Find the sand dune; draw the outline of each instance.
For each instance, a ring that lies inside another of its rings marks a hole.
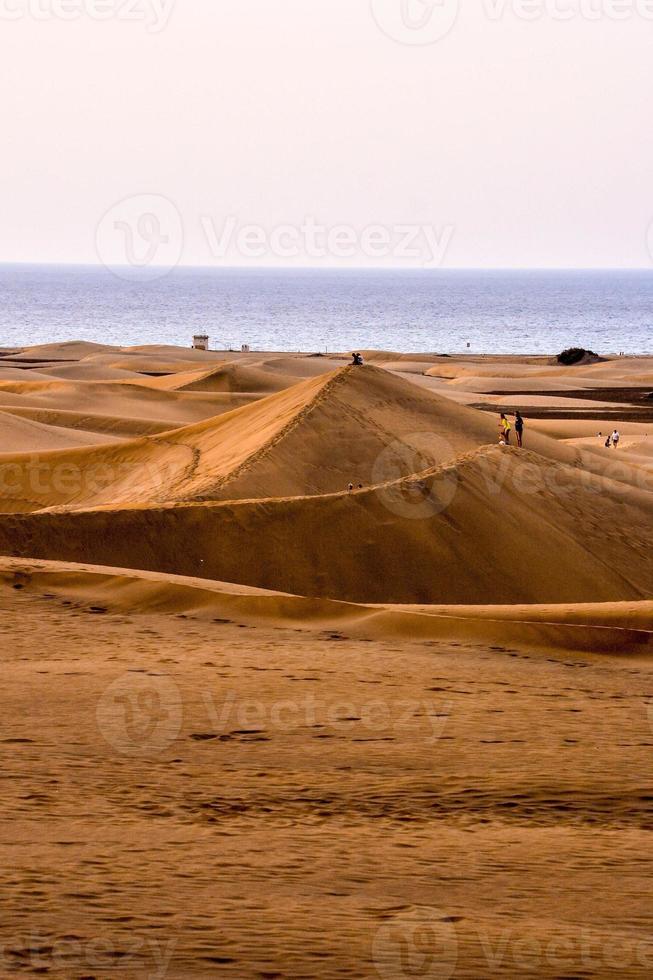
[[[293,377],[295,381],[319,376],[337,369],[351,361],[350,355],[343,356],[323,355],[301,355],[292,355],[267,357],[257,362],[259,369],[271,374],[280,374],[286,378]]]
[[[168,422],[169,427],[179,426],[218,414],[225,406],[232,407],[240,401],[236,398],[218,398],[214,396],[162,390],[138,383],[104,383],[63,381],[51,380],[44,383],[27,381],[21,382],[0,382],[0,405],[4,408],[33,408],[54,411],[71,411],[79,414],[85,412],[95,415],[102,414],[108,417],[159,422]]]
[[[63,380],[97,382],[118,381],[122,380],[131,381],[139,380],[138,374],[132,371],[99,364],[89,361],[82,361],[71,364],[66,364],[40,369],[40,374],[44,376]]]
[[[35,488],[33,478],[34,460],[23,456],[0,461],[0,475],[10,473],[13,490],[5,493],[4,510],[28,510],[54,506],[94,506],[122,502],[170,500],[193,495],[224,480],[262,447],[278,436],[324,385],[323,381],[312,381],[295,386],[290,393],[284,393],[194,426],[177,428],[161,436],[129,441],[121,445],[87,453],[46,454],[38,462],[43,477]],[[164,399],[164,393],[138,389],[138,398],[147,401],[153,398],[159,402]],[[64,471],[72,475],[65,486],[59,475]]]
[[[89,438],[82,444],[95,444],[123,439],[131,439],[144,435],[152,435],[170,430],[170,422],[156,421],[152,419],[105,415],[91,413],[41,408],[20,408],[15,405],[9,406],[5,405],[0,407],[5,414],[35,421],[48,428],[68,429],[87,434]],[[24,453],[30,447],[22,443],[13,448]],[[48,443],[42,448],[51,450],[56,448],[54,444]],[[95,439],[96,434],[107,435],[107,439]]]
[[[111,345],[106,345],[80,340],[75,340],[25,347],[21,351],[11,355],[13,360],[19,360],[34,361],[39,360],[44,362],[51,361],[55,362],[64,361],[80,361],[91,356],[105,354],[109,352],[116,352],[120,349]]]
[[[9,828],[4,850],[2,974],[98,977],[357,977],[452,974],[446,962],[424,957],[456,944],[456,977],[647,977],[649,973],[647,850],[650,828],[651,668],[653,649],[653,468],[646,423],[625,423],[619,452],[601,448],[594,432],[609,425],[589,401],[585,419],[557,393],[586,385],[597,404],[628,379],[653,378],[645,358],[619,359],[562,370],[543,358],[446,358],[372,351],[365,369],[346,368],[348,356],[206,353],[170,348],[121,349],[77,343],[18,351],[24,370],[0,361],[0,604],[3,632],[2,812]],[[523,386],[538,400],[538,419],[527,418],[525,450],[497,446],[498,403],[488,406],[488,392]],[[610,423],[629,416],[626,402],[610,410]],[[607,884],[619,898],[601,903]]]
[[[43,456],[38,465],[45,476],[36,490],[32,485],[33,460],[16,457],[1,464],[13,474],[11,484],[16,488],[3,504],[5,510],[29,510],[55,506],[83,506],[207,498],[288,496],[336,492],[351,483],[367,485],[420,470],[497,439],[496,418],[458,406],[370,365],[359,370],[348,367],[303,382],[240,409],[157,436],[87,453]],[[0,400],[39,406],[105,406],[114,416],[171,417],[197,405],[186,400],[202,396],[123,385],[85,385],[81,388],[54,382],[48,385],[0,386]],[[79,474],[77,484],[64,488],[55,476],[65,467]],[[534,436],[535,442],[558,454],[564,451],[544,437]],[[212,401],[202,405],[201,412],[216,405]]]
[[[86,451],[44,454],[38,461],[39,480],[34,479],[35,459],[18,455],[0,461],[0,505],[7,512],[32,511],[55,507],[84,508],[138,503],[149,504],[175,501],[286,497],[336,493],[350,484],[370,486],[412,474],[498,440],[497,416],[461,406],[374,366],[348,367],[303,382],[239,408],[208,419],[159,434]],[[71,387],[66,396],[76,404],[110,405],[113,413],[153,415],[153,405],[159,418],[193,409],[202,413],[215,408],[210,395],[162,391],[120,384]],[[572,447],[532,431],[528,435],[528,446],[548,459],[582,468],[635,487],[646,486],[647,473],[638,467],[587,449]],[[67,404],[64,384],[52,382],[52,386],[32,385],[29,390],[31,404]],[[9,398],[15,387],[0,384],[0,400]]]
[[[55,424],[45,424],[40,421],[22,417],[0,409],[0,459],[3,454],[22,453],[37,453],[83,446],[99,445],[116,441],[112,435],[104,433],[92,434],[86,431],[79,431]]]
[[[358,602],[427,603],[585,602],[648,598],[653,584],[653,494],[627,489],[532,453],[495,447],[474,452],[421,475],[349,494],[208,504],[38,514],[0,518],[0,551],[5,554],[65,560],[178,573],[308,595]]]
[[[51,380],[51,376],[47,372],[50,369],[35,369],[24,367],[10,367],[0,366],[0,382],[16,382],[21,384],[27,381],[36,382],[34,381],[47,382]]]
[[[267,371],[256,365],[231,363],[216,367],[200,376],[185,383],[183,389],[187,391],[218,392],[251,393],[267,393],[279,391],[289,387],[297,382],[297,377],[274,371]]]
[[[444,399],[423,391],[372,366],[359,369],[347,367],[298,385],[223,421],[223,427],[232,426],[241,450],[247,449],[218,483],[212,472],[203,477],[203,465],[197,469],[195,495],[215,498],[271,497],[331,493],[344,489],[351,483],[367,486],[454,458],[457,454],[496,440],[496,421],[478,412],[459,411]],[[265,437],[246,445],[237,432],[250,430]],[[222,451],[223,437],[207,422],[205,435],[220,436],[215,449]]]
[[[180,368],[177,374],[140,383],[73,381],[0,382],[0,402],[5,402],[6,451],[0,458],[0,549],[8,555],[56,559],[195,576],[317,598],[364,603],[433,604],[603,602],[647,599],[653,586],[652,477],[641,426],[634,426],[633,452],[609,453],[591,439],[572,445],[578,424],[569,420],[527,424],[527,448],[522,451],[497,447],[497,415],[467,407],[412,382],[413,370],[477,371],[480,364],[428,358],[371,353],[371,365],[316,374],[327,360],[295,356],[204,358],[202,352],[149,349],[117,352],[132,365],[166,360]],[[79,356],[79,364],[106,362],[116,351],[73,346],[39,351],[46,357]],[[539,358],[524,364],[496,360],[485,370],[527,374],[560,370]],[[234,409],[230,398],[248,398]],[[407,366],[405,378],[393,368]],[[392,364],[392,372],[374,364]]]
[[[483,643],[495,640],[524,643],[550,649],[653,653],[653,601],[578,605],[443,606],[365,605],[299,596],[233,584],[173,575],[52,561],[28,561],[12,558],[0,558],[0,582],[34,594],[53,596],[111,613],[183,615],[270,627],[298,626],[308,631],[346,629],[349,635],[372,638],[453,639]]]

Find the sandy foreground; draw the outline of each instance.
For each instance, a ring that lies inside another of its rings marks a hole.
[[[120,349],[76,342],[4,352],[0,359],[0,606],[3,639],[1,976],[164,978],[204,977],[309,978],[650,977],[653,971],[653,916],[650,908],[653,710],[653,358],[615,358],[564,369],[547,358],[460,358],[368,352],[364,368],[349,368],[347,357],[189,351],[179,348]],[[498,412],[519,409],[526,419],[525,448],[498,446]],[[616,425],[622,436],[620,449],[605,449],[604,438]]]

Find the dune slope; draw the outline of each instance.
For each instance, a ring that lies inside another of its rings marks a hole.
[[[365,605],[306,597],[220,582],[151,572],[58,562],[0,558],[0,584],[28,594],[55,597],[89,611],[149,615],[181,615],[274,628],[299,627],[308,631],[346,629],[349,635],[371,638],[456,639],[474,642],[502,641],[568,650],[653,652],[653,601],[565,605],[453,606]]]
[[[359,602],[402,603],[500,603],[617,601],[649,598],[653,587],[653,498],[528,452],[490,447],[419,475],[351,494],[114,509],[1,517],[0,550],[3,554],[146,569],[233,582],[297,594]]]
[[[146,438],[124,441],[120,445],[34,457],[16,456],[0,461],[0,509],[6,512],[27,512],[55,507],[88,508],[94,506],[315,495],[340,491],[349,484],[368,486],[407,476],[497,440],[496,417],[458,404],[373,366],[345,368],[298,383],[282,391],[211,418]],[[193,406],[177,400],[226,396],[156,391],[131,385],[86,385],[83,390],[87,405],[105,396],[115,405],[116,398],[142,411],[179,412]],[[542,455],[603,474],[616,468],[613,460],[570,446],[531,431],[527,443]],[[619,461],[617,478],[637,487],[646,476],[642,470]]]

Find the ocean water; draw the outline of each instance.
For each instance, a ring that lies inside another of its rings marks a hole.
[[[255,350],[302,351],[345,351],[375,348],[405,352],[554,353],[570,346],[583,346],[599,352],[653,353],[653,271],[457,271],[209,269],[178,269],[159,279],[138,281],[98,267],[0,265],[0,346],[8,347],[77,339],[122,346],[166,343],[190,347],[194,332],[208,333],[216,350],[248,344]]]

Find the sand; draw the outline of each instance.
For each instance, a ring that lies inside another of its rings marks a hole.
[[[78,341],[8,352],[0,361],[0,605],[4,635],[1,976],[105,977],[447,977],[650,977],[653,961],[647,839],[653,823],[649,784],[653,634],[653,403],[641,395],[653,382],[653,358],[624,358],[564,369],[547,358],[455,358],[368,351],[364,368],[347,367],[348,357],[107,347]],[[526,415],[526,448],[498,446],[498,412],[507,402]],[[596,436],[617,426],[624,436],[620,450],[607,450]]]

